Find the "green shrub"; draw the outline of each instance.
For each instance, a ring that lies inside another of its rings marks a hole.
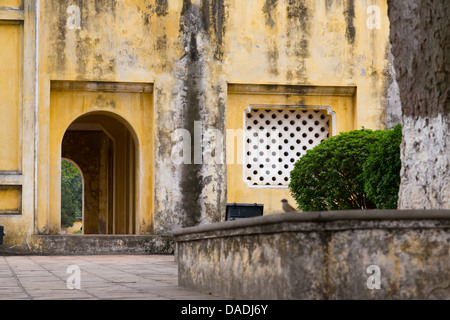
[[[71,227],[78,217],[82,217],[82,205],[83,201],[82,196],[83,185],[81,174],[76,167],[70,162],[66,160],[62,160],[61,163],[61,227]]]
[[[367,195],[375,204],[377,209],[397,209],[398,195],[400,180],[400,171],[401,167],[400,152],[400,147],[402,140],[402,127],[399,125],[390,130],[385,130],[380,137],[379,141],[374,145],[372,150],[363,166],[363,178],[365,182],[365,191]]]
[[[297,203],[300,210],[307,211],[341,210],[352,209],[375,209],[378,205],[377,201],[384,197],[379,197],[377,191],[370,190],[371,197],[365,192],[366,179],[373,181],[380,178],[380,174],[375,177],[363,172],[364,164],[374,150],[382,148],[376,144],[384,138],[387,134],[382,130],[375,131],[363,129],[343,133],[324,141],[312,149],[307,151],[295,164],[290,176],[291,180],[289,187],[292,194]],[[368,164],[367,170],[371,170]],[[391,179],[383,179],[387,181]]]

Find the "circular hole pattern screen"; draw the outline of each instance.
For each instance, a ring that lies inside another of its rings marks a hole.
[[[329,137],[329,118],[324,110],[282,109],[267,109],[255,108],[245,112],[244,171],[244,178],[250,186],[268,186],[287,187],[289,183],[290,173],[296,161],[310,149]]]

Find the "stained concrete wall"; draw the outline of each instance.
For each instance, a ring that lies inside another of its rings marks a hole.
[[[75,118],[92,111],[107,112],[124,118],[136,133],[140,157],[138,198],[139,216],[137,234],[169,234],[176,228],[217,222],[223,219],[227,197],[228,185],[226,165],[206,162],[194,165],[175,165],[171,159],[173,148],[172,133],[179,128],[193,131],[194,121],[201,121],[205,129],[216,129],[222,132],[227,128],[228,84],[289,85],[301,88],[305,86],[328,86],[357,88],[354,95],[353,128],[384,128],[396,102],[389,52],[389,24],[386,0],[357,1],[353,0],[298,0],[179,0],[106,0],[96,1],[70,0],[9,0],[5,5],[15,9],[0,7],[0,21],[14,25],[14,36],[3,44],[12,50],[4,55],[23,68],[15,71],[15,81],[22,91],[17,92],[6,86],[0,92],[9,91],[15,96],[10,100],[16,109],[0,106],[0,118],[13,119],[6,122],[9,129],[19,132],[19,148],[10,148],[18,172],[2,172],[10,167],[0,168],[0,184],[20,188],[22,205],[19,215],[0,215],[0,222],[10,232],[5,241],[10,245],[36,246],[32,235],[58,234],[58,171],[60,139],[67,127]],[[152,85],[152,93],[129,89],[128,94],[103,88],[102,83]],[[74,92],[73,88],[51,89],[58,82],[76,85],[84,80],[99,84],[95,92]],[[366,11],[371,4],[377,7],[380,28],[370,28],[367,23],[374,13]],[[17,202],[16,194],[7,200],[8,206]],[[12,141],[18,137],[10,135],[5,140]],[[8,67],[0,62],[0,71]]]
[[[318,213],[291,213],[225,222],[206,226],[182,229],[175,232],[175,239],[177,247],[176,255],[179,266],[179,285],[215,293],[239,299],[450,299],[450,211],[399,211],[387,210],[383,211],[350,211]],[[373,265],[380,267],[380,289],[368,289],[368,278],[374,275],[373,271],[367,272],[368,267]]]
[[[386,2],[382,0],[365,3],[358,1],[314,1],[216,0],[152,1],[132,0],[122,1],[106,0],[93,2],[65,0],[59,1],[41,0],[41,35],[40,39],[41,83],[41,107],[43,111],[48,103],[45,98],[48,80],[85,80],[154,83],[154,141],[142,141],[146,144],[154,143],[155,151],[154,184],[154,218],[153,233],[169,233],[176,227],[185,227],[222,221],[227,199],[227,169],[225,165],[203,161],[201,164],[175,165],[171,158],[173,149],[172,132],[179,128],[188,130],[194,137],[194,121],[201,121],[204,129],[216,129],[224,133],[226,127],[228,83],[332,86],[354,86],[358,88],[353,99],[358,102],[353,114],[355,127],[380,128],[384,126],[390,103],[386,95],[391,83],[388,43],[389,27]],[[371,14],[366,10],[370,4],[378,5],[380,29],[366,27]],[[40,134],[46,135],[45,114],[42,112]],[[42,184],[46,181],[45,173],[41,178]],[[45,138],[39,145],[46,146]]]

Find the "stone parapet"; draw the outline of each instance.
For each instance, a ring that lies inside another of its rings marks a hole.
[[[238,220],[182,229],[174,232],[176,247],[176,256],[179,266],[179,286],[199,289],[237,299],[450,299],[450,210],[381,210],[359,211],[350,211],[306,213],[290,213]],[[373,288],[379,279],[380,289]]]

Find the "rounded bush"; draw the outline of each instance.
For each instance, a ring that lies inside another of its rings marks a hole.
[[[400,182],[401,158],[400,160],[400,147],[402,140],[402,127],[399,125],[390,130],[383,131],[378,142],[374,144],[372,150],[363,166],[363,175],[365,191],[368,197],[374,202],[377,209],[396,209],[398,201],[398,194]]]
[[[373,198],[369,197],[365,190],[366,180],[369,176],[363,172],[363,166],[373,151],[377,149],[376,145],[385,134],[382,130],[373,131],[364,129],[345,132],[324,141],[314,148],[307,151],[296,163],[290,175],[291,180],[289,186],[291,192],[300,210],[307,211],[341,210],[354,209],[375,209],[377,205]]]

